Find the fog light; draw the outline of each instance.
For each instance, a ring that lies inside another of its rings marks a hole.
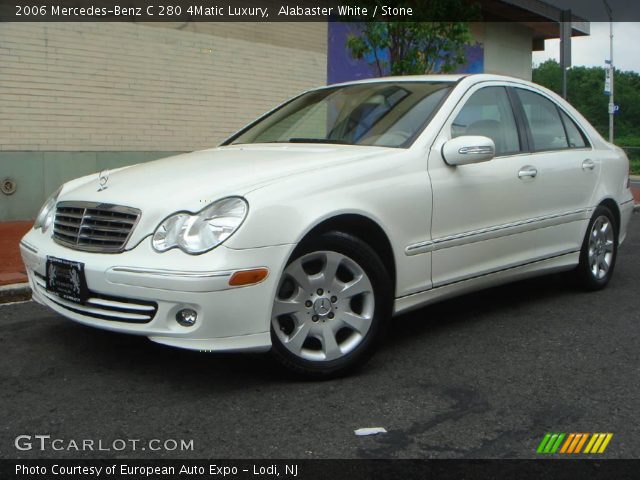
[[[195,310],[186,308],[181,310],[177,312],[176,317],[176,321],[181,325],[187,327],[193,326],[195,324],[197,317],[197,313]]]

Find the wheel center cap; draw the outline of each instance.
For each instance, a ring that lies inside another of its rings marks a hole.
[[[325,316],[329,314],[332,310],[332,305],[330,299],[325,297],[321,297],[316,299],[314,303],[313,307],[315,314],[321,316]]]

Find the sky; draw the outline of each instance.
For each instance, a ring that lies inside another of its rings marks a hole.
[[[605,66],[605,59],[609,59],[609,22],[590,22],[591,32],[589,36],[572,38],[572,66]],[[640,22],[614,22],[613,26],[614,42],[614,64],[617,70],[631,70],[640,73]],[[546,40],[545,45],[545,51],[533,52],[533,65],[537,65],[551,58],[559,61],[559,40]],[[638,0],[629,0],[633,2]]]

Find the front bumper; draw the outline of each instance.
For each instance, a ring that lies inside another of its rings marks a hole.
[[[116,254],[100,254],[73,250],[55,243],[48,233],[32,230],[21,241],[20,248],[33,293],[33,299],[66,317],[83,324],[113,331],[142,335],[158,343],[195,350],[220,351],[264,351],[270,348],[270,316],[278,280],[294,245],[283,245],[252,249],[234,250],[223,245],[203,255],[193,256],[175,249],[162,253],[154,252],[147,238],[131,250]],[[90,300],[81,305],[69,302],[45,290],[46,256],[56,257],[83,263]],[[240,287],[230,287],[228,281],[234,271],[266,267],[270,273],[261,283]],[[188,327],[176,323],[176,313],[183,308],[194,309],[199,316],[194,326]]]

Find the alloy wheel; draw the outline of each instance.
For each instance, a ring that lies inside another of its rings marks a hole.
[[[593,224],[589,235],[588,252],[589,267],[592,274],[595,279],[599,280],[605,277],[608,273],[611,267],[614,253],[614,235],[613,226],[607,216],[602,215],[597,217]]]
[[[312,361],[329,361],[339,359],[355,349],[363,340],[371,327],[375,308],[375,298],[372,283],[364,269],[352,259],[342,254],[332,251],[316,251],[303,256],[290,263],[285,270],[274,303],[272,314],[272,323],[274,331],[285,348],[298,357]]]

